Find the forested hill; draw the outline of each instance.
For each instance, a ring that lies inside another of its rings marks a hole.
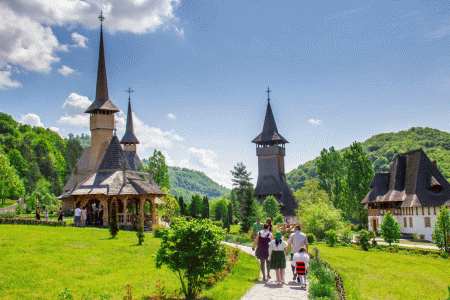
[[[188,169],[184,168],[173,167],[169,167],[169,178],[171,186],[171,194],[175,196],[182,196],[186,201],[190,201],[192,195],[197,194],[205,195],[211,198],[209,199],[222,196],[231,192],[230,190],[218,184],[211,179],[202,172]]]
[[[429,158],[437,161],[438,168],[446,179],[450,181],[450,133],[431,128],[413,127],[408,130],[395,133],[384,133],[373,136],[360,144],[369,158],[372,162],[375,173],[388,171],[390,165],[393,161],[395,155],[406,152],[422,148]],[[317,177],[316,166],[317,158],[301,165],[296,169],[286,174],[288,182],[293,190],[295,191],[303,186],[304,181]],[[338,150],[341,154],[346,148]]]

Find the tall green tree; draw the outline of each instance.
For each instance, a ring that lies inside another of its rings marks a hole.
[[[178,202],[175,198],[175,197],[170,194],[165,187],[161,188],[161,190],[167,194],[161,199],[165,204],[163,205],[158,206],[158,213],[161,218],[165,219],[179,216],[180,214],[180,207]]]
[[[207,196],[205,196],[203,197],[202,210],[202,218],[205,219],[209,218],[209,211],[210,209],[209,204],[209,200]]]
[[[180,210],[181,217],[182,216],[187,216],[186,207],[185,202],[184,204],[184,200],[182,196],[179,196],[178,199]]]
[[[320,157],[317,161],[317,170],[320,187],[327,193],[332,201],[334,206],[341,209],[341,197],[343,196],[344,188],[343,181],[345,172],[344,167],[344,163],[342,158],[340,154],[334,148],[330,146],[329,151],[324,148],[320,153]]]
[[[255,221],[257,211],[257,207],[258,205],[256,200],[254,197],[254,190],[252,186],[251,186],[244,190],[244,197],[242,203],[242,208],[241,213],[242,215],[240,231],[245,233],[248,232],[252,225]]]
[[[28,171],[28,164],[26,160],[24,159],[19,150],[15,149],[11,150],[10,150],[7,156],[11,166],[15,168],[20,178],[26,178]]]
[[[73,138],[69,138],[66,142],[66,146],[65,150],[64,157],[66,161],[66,178],[68,178],[74,169],[75,166],[78,160],[81,156],[84,150],[80,143],[77,139]]]
[[[21,181],[14,168],[10,166],[9,162],[6,156],[0,153],[0,199],[4,205],[6,198],[17,198],[23,196],[25,192],[24,186],[22,181]]]
[[[252,178],[250,178],[251,172],[248,172],[245,165],[241,162],[234,166],[234,172],[232,169],[231,172],[233,177],[232,182],[234,188],[236,192],[236,197],[238,217],[241,221],[244,216],[245,204],[245,194],[248,189],[251,188],[253,189],[251,182],[250,182]]]
[[[238,215],[238,206],[237,199],[236,190],[232,189],[230,195],[230,201],[233,207],[232,214],[237,217]]]
[[[158,185],[161,188],[165,187],[168,190],[170,190],[170,184],[169,177],[168,168],[166,164],[164,155],[159,151],[158,152],[155,148],[153,155],[149,159],[149,163],[147,167],[147,172],[149,172],[151,168],[153,174],[153,179]]]
[[[380,226],[381,235],[382,235],[384,240],[390,245],[394,242],[398,242],[401,237],[401,224],[400,226],[396,220],[395,220],[390,211],[388,211],[384,216],[384,217]]]
[[[111,202],[111,212],[109,220],[109,229],[111,238],[115,238],[117,235],[119,231],[118,216],[118,206],[117,199],[115,198],[113,198]],[[141,210],[139,213],[142,214]]]
[[[443,206],[440,207],[440,211],[435,222],[434,226],[434,230],[432,234],[433,239],[434,239],[437,246],[445,251],[449,251],[450,245],[449,236],[450,238],[450,216],[449,211],[444,204]]]
[[[279,204],[275,197],[271,195],[267,197],[266,198],[263,203],[263,210],[266,214],[268,218],[269,217],[273,220],[277,217],[280,212]]]
[[[39,204],[42,208],[42,205],[50,206],[51,205],[56,205],[58,204],[58,200],[56,196],[51,192],[51,183],[44,178],[41,178],[36,184],[36,188],[33,190],[32,195],[36,196],[39,202]]]
[[[233,206],[231,202],[228,205],[228,210],[227,208],[228,216],[228,221],[230,225],[233,224]]]
[[[200,195],[196,194],[197,195],[193,195],[191,199],[191,203],[189,207],[190,216],[193,218],[201,218],[202,214],[202,203],[203,201]]]
[[[371,189],[369,185],[374,175],[372,164],[365,154],[360,143],[354,142],[343,154],[346,173],[344,180],[345,180],[345,197],[342,197],[340,207],[344,212],[347,217],[352,217],[359,220],[360,224],[367,224],[367,210],[363,209],[364,205],[360,203]]]

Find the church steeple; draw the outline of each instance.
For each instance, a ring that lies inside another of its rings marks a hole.
[[[270,92],[269,87],[267,91],[268,95],[268,101],[265,118],[263,127],[263,131],[251,142],[258,144],[281,144],[288,143],[288,141],[278,133],[277,127],[275,121],[271,107],[269,94]]]
[[[119,143],[124,144],[125,151],[136,151],[136,144],[140,144],[137,138],[134,133],[133,119],[132,114],[131,101],[130,96],[133,91],[129,87],[126,92],[129,93],[128,104],[127,120],[126,127],[126,131],[123,137]]]
[[[96,110],[100,110],[109,111],[114,113],[120,111],[109,98],[107,80],[106,68],[104,50],[102,23],[104,19],[102,12],[99,18],[101,22],[100,43],[99,52],[98,69],[97,78],[96,95],[95,100],[88,108],[84,113],[91,113]]]

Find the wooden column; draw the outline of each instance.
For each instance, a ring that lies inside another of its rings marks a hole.
[[[122,199],[123,207],[124,224],[124,225],[128,225],[127,217],[128,215],[127,211],[128,197],[126,197]]]
[[[109,199],[107,198],[101,198],[100,200],[103,206],[103,227],[109,227]]]
[[[155,196],[152,196],[150,199],[150,206],[151,214],[152,226],[157,224],[156,214],[155,210],[156,210],[155,200]]]
[[[139,197],[139,204],[140,224],[143,228],[144,227],[145,211],[145,199],[143,197]]]

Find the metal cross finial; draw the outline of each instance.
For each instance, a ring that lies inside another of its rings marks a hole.
[[[134,92],[131,88],[130,86],[126,91],[129,95],[129,101],[130,99],[131,93]]]
[[[102,22],[103,22],[105,18],[103,17],[102,10],[101,13],[98,17],[101,23],[102,26]]]
[[[268,101],[270,101],[270,92],[271,92],[269,88],[269,86],[267,91],[266,91],[268,94]]]

